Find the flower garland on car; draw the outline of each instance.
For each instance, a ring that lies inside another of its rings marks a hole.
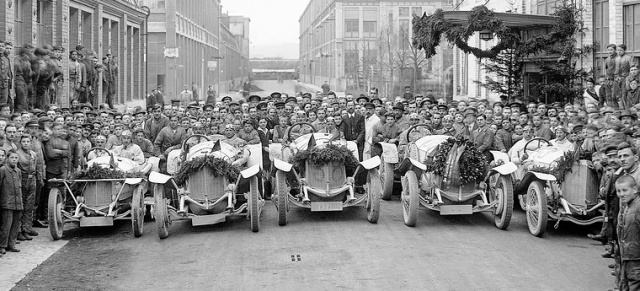
[[[211,155],[207,155],[198,157],[183,163],[175,177],[176,183],[180,186],[185,185],[186,182],[191,174],[200,171],[204,166],[210,169],[215,177],[226,176],[229,182],[235,182],[237,179],[240,172],[239,168],[224,160]]]
[[[466,146],[459,160],[460,181],[463,185],[472,182],[479,182],[483,180],[487,172],[487,162],[485,156],[480,152],[477,149],[473,143],[459,134],[457,137],[448,139],[437,147],[436,152],[432,162],[425,162],[428,172],[432,172],[440,176],[444,176],[447,163],[447,159],[450,152],[455,144],[459,146]]]
[[[313,164],[322,166],[331,162],[337,162],[344,163],[346,175],[349,176],[353,175],[359,163],[353,154],[347,147],[329,144],[327,146],[322,148],[318,147],[313,147],[304,151],[300,151],[293,156],[291,160],[293,165],[299,173],[305,173],[306,167],[306,161]]]
[[[530,168],[529,171],[544,173],[549,174],[555,176],[558,183],[563,182],[567,173],[572,171],[572,167],[576,160],[576,151],[568,151],[564,153],[565,154],[549,166],[541,166],[537,165]]]

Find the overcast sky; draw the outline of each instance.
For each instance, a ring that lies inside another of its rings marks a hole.
[[[251,18],[250,29],[251,57],[271,57],[298,58],[299,28],[298,20],[310,0],[222,0],[223,12],[229,12],[230,15],[239,15]]]

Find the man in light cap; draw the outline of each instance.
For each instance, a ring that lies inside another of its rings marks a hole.
[[[567,130],[564,126],[560,125],[555,130],[556,138],[549,141],[553,144],[553,145],[562,149],[566,152],[568,151],[572,151],[574,150],[574,146],[572,142],[566,139],[568,131]]]
[[[122,145],[113,147],[113,154],[116,156],[132,160],[142,165],[145,161],[144,153],[138,145],[133,142],[132,132],[128,130],[124,130],[121,135]]]
[[[246,141],[237,136],[236,131],[233,125],[228,123],[225,127],[225,131],[224,132],[225,138],[223,139],[222,140],[230,144],[235,147],[238,151],[242,150],[247,143]]]

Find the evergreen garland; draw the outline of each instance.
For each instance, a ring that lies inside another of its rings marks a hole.
[[[306,167],[306,161],[309,161],[309,163],[321,166],[333,162],[339,162],[345,164],[345,171],[347,176],[352,176],[359,163],[352,153],[347,147],[330,144],[327,144],[327,146],[323,148],[315,147],[302,151],[300,151],[293,156],[291,161],[293,165],[299,173],[305,173]]]
[[[475,6],[471,11],[465,24],[454,24],[444,19],[444,11],[440,9],[436,10],[433,15],[413,16],[414,45],[419,49],[424,49],[426,57],[429,58],[436,54],[436,49],[440,44],[443,35],[447,41],[454,44],[465,53],[470,53],[479,58],[496,58],[501,51],[514,47],[523,56],[535,54],[551,47],[559,41],[572,38],[574,34],[580,30],[580,22],[576,19],[577,9],[569,5],[560,6],[552,15],[557,17],[556,22],[550,29],[548,33],[523,40],[521,34],[522,30],[518,28],[508,28],[496,14],[485,6]],[[493,32],[499,41],[494,47],[484,50],[469,46],[468,39],[476,32],[486,30]]]
[[[215,177],[226,176],[229,182],[233,183],[237,180],[240,172],[239,167],[235,166],[228,162],[222,159],[220,159],[212,155],[204,155],[183,163],[175,177],[175,181],[179,186],[183,186],[189,178],[190,174],[198,172],[204,167],[206,167],[210,169]]]
[[[563,156],[549,166],[533,166],[528,170],[530,171],[543,173],[550,174],[556,177],[557,182],[559,183],[563,182],[567,173],[572,171],[572,167],[576,159],[576,155],[575,151],[569,151],[565,152]]]
[[[457,137],[448,139],[437,147],[435,155],[432,162],[425,162],[428,172],[432,172],[440,176],[444,176],[448,156],[455,143],[459,146],[466,145],[465,150],[459,160],[460,182],[463,184],[474,182],[481,182],[484,178],[487,172],[487,162],[485,156],[479,152],[473,143],[459,134]]]
[[[115,179],[138,178],[145,178],[146,176],[144,173],[138,172],[125,173],[125,172],[121,170],[108,167],[104,167],[97,164],[93,164],[85,170],[78,173],[74,176],[74,180],[79,180],[84,179],[88,180],[101,179]]]

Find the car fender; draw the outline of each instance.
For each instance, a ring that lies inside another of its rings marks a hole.
[[[523,175],[522,179],[516,186],[514,192],[518,194],[525,194],[530,184],[534,181],[541,181],[545,182],[550,181],[556,181],[555,176],[548,174],[530,171],[528,171]]]
[[[163,174],[158,172],[152,171],[149,177],[149,181],[153,183],[160,184],[164,184],[172,178],[171,176]]]
[[[494,162],[495,161],[501,161],[506,164],[506,163],[510,162],[510,159],[508,154],[500,151],[490,151],[491,155],[492,154]]]
[[[380,142],[374,144],[374,147],[378,147],[381,151],[381,155],[385,162],[386,163],[398,163],[399,161],[398,147],[394,143],[390,143]]]
[[[373,157],[368,159],[362,162],[359,164],[367,170],[370,170],[374,168],[376,168],[381,164],[381,160],[380,157],[376,156]]]
[[[274,159],[274,164],[273,164],[276,169],[286,172],[290,172],[292,168],[293,165],[291,164],[278,159]]]
[[[126,178],[125,180],[125,184],[130,185],[135,185],[140,183],[144,179],[140,178]]]
[[[490,170],[491,174],[498,172],[500,175],[508,175],[516,171],[517,170],[517,166],[512,162],[507,162],[507,163],[493,168]]]
[[[258,164],[256,164],[240,172],[241,177],[247,179],[252,177],[259,173],[260,169],[260,165]]]

